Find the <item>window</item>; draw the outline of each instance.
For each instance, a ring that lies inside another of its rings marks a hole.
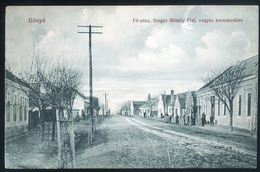
[[[218,99],[218,116],[220,116],[220,99]]]
[[[6,122],[10,122],[10,94],[8,91],[7,95],[7,99],[6,112]]]
[[[238,106],[238,116],[241,116],[241,95],[239,95]]]
[[[17,95],[14,96],[14,100],[13,113],[13,121],[16,121],[16,115],[17,105],[16,107],[17,99]]]
[[[27,112],[26,103],[26,99],[24,99],[24,121],[28,120],[27,119]]]
[[[22,121],[22,97],[20,99],[19,108],[19,112],[20,116],[19,114],[19,120]]]
[[[226,98],[224,101],[224,117],[226,114]]]
[[[247,116],[250,116],[251,114],[251,93],[248,94],[248,98],[247,107],[248,105],[247,110]]]

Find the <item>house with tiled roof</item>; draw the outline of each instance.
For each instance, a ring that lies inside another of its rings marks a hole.
[[[257,105],[258,99],[258,55],[252,57],[238,63],[233,66],[244,64],[245,68],[243,71],[242,76],[243,78],[239,89],[234,98],[233,103],[233,126],[235,127],[242,128],[250,130],[256,130],[257,126],[257,120],[258,114],[257,110],[258,104]],[[215,80],[221,75],[222,75],[233,67],[231,67],[225,71],[208,83],[206,84],[197,91],[197,108],[198,114],[197,121],[200,125],[200,120],[202,113],[206,113],[206,119],[209,120],[210,115],[213,115],[215,120],[214,123],[224,125],[229,125],[230,121],[230,116],[226,106],[211,90],[208,85]]]
[[[29,99],[27,95],[29,95],[29,91],[28,84],[22,81],[16,76],[8,70],[5,70],[5,138],[7,139],[19,136],[28,131],[28,125],[29,103]]]
[[[85,109],[87,108],[85,107],[87,102],[89,101],[89,97],[85,96],[84,94],[79,91],[77,91],[76,94],[73,105],[73,115],[75,118],[78,114],[80,118],[81,117],[85,115],[86,115],[87,111]]]
[[[188,125],[195,125],[196,123],[197,107],[197,98],[196,93],[195,91],[191,91],[189,90],[186,95],[185,104],[185,112],[187,119],[187,121],[186,119]]]
[[[165,117],[163,116],[168,115],[168,107],[171,102],[171,96],[173,96],[173,92],[174,94],[173,90],[171,90],[171,94],[170,95],[162,94],[159,95],[158,106],[158,117]]]
[[[168,106],[168,112],[169,116],[171,116],[173,120],[174,116],[174,108],[177,96],[178,95],[174,95],[174,90],[171,90],[171,100]]]
[[[151,98],[150,94],[148,94],[148,98],[146,102],[144,104],[139,107],[140,111],[140,115],[144,117],[157,116],[158,112],[158,98],[156,97]]]
[[[185,113],[185,101],[187,92],[183,93],[181,93],[176,95],[176,98],[174,108],[174,117],[175,119],[177,115],[179,116],[179,120],[182,121],[183,117],[183,116]]]
[[[130,101],[130,110],[129,114],[132,115],[142,115],[142,114],[139,108],[144,104],[147,102],[145,101]]]

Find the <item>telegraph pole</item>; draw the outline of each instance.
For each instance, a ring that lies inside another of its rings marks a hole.
[[[88,25],[90,26],[77,26],[80,27],[87,27],[89,28],[89,32],[77,32],[80,33],[88,33],[89,35],[89,95],[90,111],[90,115],[92,118],[92,133],[94,132],[93,123],[94,119],[93,118],[93,111],[94,107],[93,100],[93,93],[92,76],[92,54],[91,39],[91,35],[94,34],[102,34],[102,32],[92,32],[91,28],[103,28],[103,26],[94,26]]]
[[[107,107],[107,103],[106,92],[105,95],[105,108],[104,106],[105,110],[105,114],[106,116]]]

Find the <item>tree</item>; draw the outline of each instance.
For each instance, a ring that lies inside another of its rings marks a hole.
[[[160,95],[162,98],[162,102],[159,101],[160,103],[163,107],[164,116],[165,116],[167,111],[168,111],[168,107],[167,102],[168,104],[167,99],[168,94],[167,96],[166,94],[166,90],[168,89],[164,89],[163,92],[164,93]],[[163,117],[162,115],[161,117]]]
[[[131,106],[130,101],[127,101],[123,102],[121,106],[121,110],[125,112],[126,113],[121,115],[127,115],[127,117],[129,113],[130,115]]]
[[[150,116],[152,116],[152,109],[153,107],[157,102],[156,98],[150,98],[147,102],[148,105],[150,109]]]
[[[59,163],[62,168],[67,161],[62,158],[62,146],[67,145],[66,139],[69,137],[62,137],[63,140],[59,139],[61,137],[61,133],[60,129],[66,130],[67,125],[58,125],[62,122],[68,124],[70,129],[70,146],[72,154],[72,167],[75,162],[75,149],[74,140],[73,117],[72,112],[74,100],[77,93],[80,88],[81,83],[82,71],[78,68],[74,67],[73,64],[64,62],[65,57],[61,54],[59,54],[58,59],[54,54],[49,54],[45,51],[40,50],[36,48],[35,44],[33,44],[33,55],[31,63],[26,70],[21,73],[22,78],[20,83],[21,89],[24,83],[34,83],[32,84],[27,84],[31,94],[27,94],[32,103],[39,108],[39,113],[48,106],[58,110],[58,114],[56,114],[57,122],[58,136],[58,147]],[[42,142],[44,137],[44,121],[42,121],[41,130],[42,128]],[[41,91],[41,85],[43,89]],[[55,128],[55,124],[53,128]]]
[[[195,121],[197,109],[196,102],[196,95],[194,91],[191,91],[189,90],[186,95],[185,103],[186,113],[187,114],[191,114],[191,125],[195,125]]]
[[[238,64],[230,67],[225,70],[221,73],[216,73],[212,72],[212,74],[202,80],[206,83],[205,87],[209,88],[211,90],[213,94],[217,96],[224,104],[228,110],[230,115],[230,121],[229,126],[230,124],[230,130],[233,130],[233,101],[236,95],[245,76],[243,72],[244,71],[246,67],[245,66],[246,64],[242,62]]]

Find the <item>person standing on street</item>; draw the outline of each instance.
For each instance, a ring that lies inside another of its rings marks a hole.
[[[203,112],[201,120],[202,120],[202,127],[205,125],[206,121],[206,116],[204,112]]]
[[[214,126],[214,116],[212,114],[210,117],[210,125],[213,126]]]

